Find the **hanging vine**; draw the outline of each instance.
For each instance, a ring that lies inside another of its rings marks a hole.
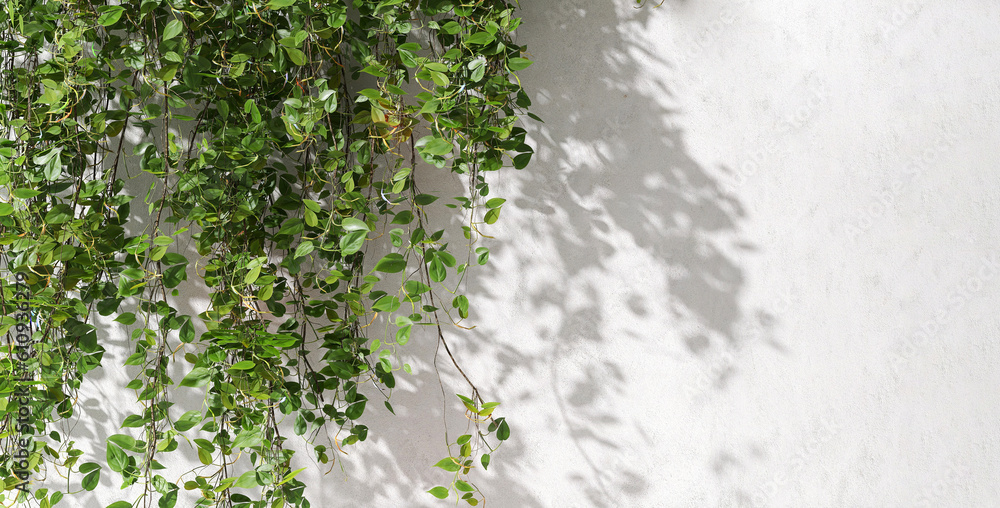
[[[5,503],[33,500],[45,507],[94,488],[109,475],[139,495],[109,505],[174,507],[183,488],[198,498],[195,506],[310,506],[298,475],[313,460],[326,464],[369,435],[363,420],[371,393],[379,393],[389,412],[397,375],[410,369],[399,358],[415,327],[430,327],[468,387],[461,399],[474,430],[450,443],[438,467],[449,473],[429,494],[443,499],[454,495],[474,506],[484,500],[469,475],[489,466],[490,454],[511,432],[453,357],[441,327],[459,325],[471,312],[461,287],[470,269],[489,260],[481,228],[498,220],[505,200],[491,195],[486,176],[505,167],[525,168],[532,154],[518,121],[531,104],[515,73],[531,64],[511,35],[521,22],[508,0],[282,0],[258,1],[184,0],[8,0],[0,17],[0,249],[4,277],[0,300],[0,461]],[[88,456],[53,424],[78,415],[77,394],[93,369],[127,368],[133,410],[107,440],[105,457]],[[123,364],[109,364],[97,324],[103,315],[131,331]],[[420,192],[416,177],[422,173],[449,172],[465,180],[468,190],[458,197]],[[199,467],[177,472],[165,457],[182,446],[197,451]],[[464,238],[450,238],[429,212],[446,219],[462,217]],[[298,457],[286,444],[292,433],[308,442],[314,457]],[[65,477],[64,489],[32,489],[33,479]],[[204,308],[191,310],[195,296],[206,296]],[[183,407],[194,396],[201,406]]]

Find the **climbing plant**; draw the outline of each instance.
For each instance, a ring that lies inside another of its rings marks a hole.
[[[492,451],[510,436],[509,427],[453,358],[443,327],[463,328],[471,312],[463,281],[474,267],[488,263],[483,227],[498,221],[505,199],[492,196],[487,176],[506,167],[524,168],[533,153],[518,122],[531,104],[516,75],[531,63],[512,35],[521,22],[508,0],[121,0],[7,0],[0,15],[0,262],[3,278],[0,294],[0,467],[6,504],[30,501],[47,507],[95,489],[102,481],[132,494],[109,507],[173,506],[190,496],[196,506],[266,507],[310,506],[297,475],[312,463],[328,464],[369,435],[363,422],[375,393],[388,412],[397,377],[411,369],[399,359],[414,330],[427,327],[442,349],[442,356],[468,383],[459,396],[472,430],[442,445],[441,484],[427,492],[477,505],[485,498],[474,485],[474,471],[489,466]],[[84,418],[77,395],[97,368],[129,373],[119,431],[89,453],[55,423]],[[464,182],[458,196],[420,191],[423,174],[448,175]],[[112,319],[128,332],[127,340],[107,340],[98,326]],[[170,454],[181,448],[198,457],[196,467],[179,471]],[[304,439],[313,457],[297,457],[288,439]]]

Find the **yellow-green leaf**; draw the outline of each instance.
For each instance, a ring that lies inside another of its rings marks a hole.
[[[183,25],[181,21],[177,19],[174,19],[167,23],[167,24],[163,31],[162,40],[165,41],[169,40],[175,37],[181,33],[183,29]]]

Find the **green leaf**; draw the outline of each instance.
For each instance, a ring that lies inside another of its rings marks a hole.
[[[126,312],[118,316],[114,321],[127,325],[133,324],[136,320],[135,314],[130,312]]]
[[[449,491],[446,487],[438,486],[426,491],[439,499],[446,499],[449,495]]]
[[[51,159],[62,151],[62,147],[55,147],[41,154],[35,155],[32,158],[32,162],[37,165],[46,165]],[[47,88],[52,88],[57,86],[52,80],[43,80],[43,83],[49,83],[44,86]]]
[[[260,265],[256,265],[245,275],[244,280],[244,284],[253,284],[259,277],[261,272],[262,266]]]
[[[304,257],[311,253],[316,248],[312,242],[313,241],[306,240],[299,244],[294,253],[294,258]]]
[[[454,267],[456,263],[456,260],[454,256],[448,252],[443,250],[437,251],[437,255],[447,267]]]
[[[174,424],[175,429],[182,432],[189,430],[202,421],[203,417],[202,413],[197,410],[192,410],[184,413]]]
[[[481,409],[476,413],[480,416],[484,416],[487,417],[491,415],[494,411],[500,404],[499,402],[489,402],[483,404]]]
[[[321,208],[319,203],[312,200],[307,199],[303,200],[303,206],[307,209],[317,213],[320,212]]]
[[[213,443],[205,439],[197,438],[193,440],[196,446],[200,449],[202,449],[210,453],[215,452],[215,447]]]
[[[195,333],[193,324],[190,318],[185,316],[185,318],[179,329],[179,337],[181,341],[185,343],[189,343],[193,341],[195,337]]]
[[[300,233],[304,230],[305,225],[303,220],[298,218],[292,218],[285,221],[277,234],[282,235],[296,235]]]
[[[488,469],[489,464],[491,459],[490,454],[483,454],[481,458],[481,462],[483,466],[484,470]]]
[[[388,295],[382,297],[372,305],[373,310],[381,312],[395,312],[400,306],[400,302],[397,297]]]
[[[425,284],[417,280],[409,280],[404,283],[404,288],[407,294],[412,295],[417,295],[421,294],[430,290],[431,288]]]
[[[358,92],[359,95],[373,102],[377,103],[382,97],[381,93],[377,89],[367,88]],[[358,98],[361,99],[361,97]]]
[[[389,273],[396,273],[400,272],[406,268],[406,261],[404,257],[397,253],[390,253],[383,257],[375,266],[374,270]]]
[[[165,41],[172,39],[181,33],[183,29],[183,23],[177,19],[172,19],[165,27],[162,36],[162,40]]]
[[[254,428],[250,429],[242,429],[233,441],[233,448],[249,448],[260,445],[263,441],[260,428]]]
[[[521,153],[513,158],[513,161],[515,169],[522,169],[526,167],[530,161],[532,153]]]
[[[247,471],[241,475],[234,485],[239,488],[250,488],[255,487],[259,484],[256,479],[256,471],[252,470]]]
[[[449,141],[445,139],[435,137],[424,145],[423,150],[427,153],[434,155],[443,155],[451,153],[455,146]]]
[[[409,50],[401,49],[397,48],[401,61],[406,67],[413,68],[417,67],[418,65],[415,54]]]
[[[186,263],[172,266],[163,271],[163,282],[166,287],[173,288],[179,285],[183,281],[187,279],[186,268]],[[169,252],[164,258],[165,259],[169,256]]]
[[[414,197],[414,202],[419,205],[424,206],[428,205],[432,203],[438,199],[438,196],[427,194],[420,194]]]
[[[234,370],[238,371],[247,370],[253,369],[257,364],[253,361],[249,360],[244,360],[234,364],[229,370]]]
[[[437,111],[440,104],[439,100],[434,99],[425,102],[420,109],[419,114],[433,114]]]
[[[129,450],[134,450],[136,443],[135,439],[130,436],[122,434],[116,434],[108,437],[108,441],[117,445],[124,449]]]
[[[163,494],[158,503],[158,508],[174,508],[176,504],[178,492],[177,491],[177,487],[174,485],[172,489],[168,490]]]
[[[341,251],[343,255],[350,255],[359,251],[363,245],[368,233],[367,231],[353,231],[341,237],[339,244]]]
[[[460,394],[455,394],[460,398],[467,409],[474,412],[477,411],[476,405],[474,401],[470,398]]]
[[[348,217],[348,218],[343,219],[341,226],[347,231],[363,231],[367,232],[371,230],[365,222],[355,218]]]
[[[307,226],[312,227],[316,227],[318,224],[318,218],[315,212],[309,209],[305,209],[303,218]]]
[[[349,406],[345,412],[345,414],[348,419],[355,420],[361,417],[365,409],[366,401],[362,400],[353,404]]]
[[[447,471],[452,472],[456,472],[461,469],[461,462],[454,458],[450,457],[448,458],[442,459],[433,466],[438,467]]]
[[[141,351],[131,355],[125,360],[124,365],[140,365],[146,362],[146,351]]]
[[[489,210],[485,215],[484,219],[487,224],[493,224],[497,222],[499,218],[502,208],[495,208]]]
[[[128,457],[124,451],[118,446],[108,442],[106,457],[109,467],[116,472],[122,472],[128,464]]]
[[[524,58],[516,57],[508,59],[508,68],[514,72],[522,70],[533,64],[535,62]]]
[[[469,44],[485,45],[490,43],[494,41],[495,37],[488,32],[484,31],[479,31],[465,38],[466,43]]]
[[[308,468],[305,467],[292,471],[289,473],[279,482],[275,485],[281,485],[289,481],[294,478],[299,474]]]
[[[446,87],[450,86],[450,80],[446,74],[442,72],[432,71],[427,71],[431,76],[432,81],[436,84],[442,87]]]
[[[303,435],[307,431],[308,423],[301,412],[296,417],[294,422],[293,429],[294,433],[299,436]]]
[[[213,460],[212,456],[212,452],[209,451],[202,448],[198,448],[197,452],[198,454],[199,460],[202,464],[207,465],[212,464]]]
[[[468,317],[469,303],[468,298],[463,295],[457,295],[453,300],[453,307],[457,308],[459,312],[460,317],[464,319]]]
[[[411,333],[412,329],[412,325],[408,325],[402,327],[397,330],[395,337],[397,343],[402,346],[407,344],[410,338]],[[406,370],[408,366],[404,366],[404,370]]]
[[[121,271],[121,276],[131,281],[143,280],[145,272],[138,268],[129,268]]]
[[[282,47],[292,62],[299,66],[305,65],[307,60],[305,53],[298,49],[282,46]]]
[[[430,279],[435,282],[441,282],[446,279],[447,274],[446,269],[444,265],[441,260],[435,257],[431,262],[429,268]]]
[[[158,261],[163,258],[163,257],[167,252],[167,246],[161,246],[157,246],[150,250],[149,258],[154,261]]]
[[[45,163],[43,170],[43,176],[49,181],[56,181],[61,176],[62,172],[61,149],[55,149],[51,152],[55,155]]]
[[[132,508],[133,504],[125,501],[118,501],[114,503],[113,503],[105,508]]]
[[[116,23],[122,16],[125,10],[125,8],[121,6],[110,6],[106,8],[100,8],[101,13],[98,18],[97,22],[103,26],[110,26]]]
[[[255,124],[259,124],[262,120],[262,116],[258,107],[253,99],[249,99],[245,102],[244,109],[245,112],[250,113],[252,122]]]
[[[455,485],[456,489],[460,491],[467,492],[471,492],[475,490],[473,487],[466,482],[461,480],[456,480]]]
[[[477,261],[479,265],[484,265],[488,262],[489,256],[489,249],[485,247],[480,247],[475,250],[477,257]]]
[[[73,220],[74,216],[74,212],[70,205],[64,204],[60,204],[53,207],[45,216],[45,222],[51,224],[61,224]]]
[[[7,216],[13,214],[15,208],[11,204],[7,203],[0,203],[0,216]]]
[[[412,212],[408,210],[403,210],[396,214],[392,220],[391,224],[407,224],[411,223],[414,219]]]
[[[145,419],[138,415],[130,415],[125,418],[121,426],[122,428],[131,427],[140,427],[144,425],[146,421]]]
[[[269,284],[261,287],[257,294],[257,298],[260,300],[265,301],[271,300],[272,296],[273,296],[274,286]]]
[[[478,57],[470,63],[469,68],[472,72],[470,78],[471,82],[477,82],[483,79],[484,76],[487,69],[485,65],[485,58],[481,56]]]
[[[212,371],[204,367],[194,367],[182,380],[179,384],[179,386],[195,387],[200,387],[205,385],[211,380]]]
[[[88,491],[92,491],[98,486],[101,476],[101,472],[98,468],[92,471],[92,472],[85,474],[81,482],[82,488]]]
[[[29,199],[39,195],[42,192],[32,189],[23,188],[19,188],[12,191],[13,196],[20,199]]]
[[[508,425],[505,419],[501,421],[496,433],[497,438],[501,441],[507,440],[510,436],[510,430]]]
[[[279,9],[287,7],[294,5],[296,0],[272,0],[266,4],[269,9]]]

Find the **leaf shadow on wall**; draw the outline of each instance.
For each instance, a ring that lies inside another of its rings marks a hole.
[[[518,277],[516,299],[474,281],[469,294],[504,303],[533,321],[534,339],[547,345],[543,353],[517,348],[523,339],[501,329],[480,329],[466,347],[471,357],[490,349],[500,367],[499,383],[523,386],[525,377],[547,395],[525,391],[506,406],[538,405],[542,396],[555,398],[547,427],[514,430],[572,442],[574,461],[560,463],[563,477],[594,506],[616,506],[625,499],[642,500],[663,470],[633,459],[651,452],[634,438],[618,439],[611,436],[646,436],[648,427],[639,410],[627,406],[629,385],[650,384],[681,392],[657,379],[637,380],[630,370],[639,356],[652,352],[684,362],[695,360],[710,379],[707,391],[723,389],[740,366],[732,361],[718,370],[717,357],[744,347],[744,325],[774,320],[740,302],[746,279],[737,254],[755,249],[741,237],[740,225],[747,212],[721,181],[722,172],[704,167],[690,152],[678,120],[683,111],[669,83],[671,60],[635,35],[635,28],[665,22],[666,10],[617,8],[613,3],[562,0],[555,5],[525,5],[519,37],[537,63],[519,76],[535,102],[533,110],[545,123],[528,122],[536,154],[530,166],[518,175],[513,207],[527,212],[515,239],[493,248],[493,258],[518,259],[517,269],[499,273],[488,265],[483,281],[496,277]],[[631,289],[627,278],[616,288],[601,283],[621,272],[621,255],[640,252],[654,261],[648,269],[662,273],[632,273],[645,287],[663,281],[655,292],[665,296],[666,308],[651,305],[658,297]],[[670,330],[658,330],[638,324],[652,315],[661,317]],[[624,343],[636,358],[607,355]],[[541,259],[536,251],[557,252],[557,258]],[[677,337],[681,343],[664,343],[664,336]]]

